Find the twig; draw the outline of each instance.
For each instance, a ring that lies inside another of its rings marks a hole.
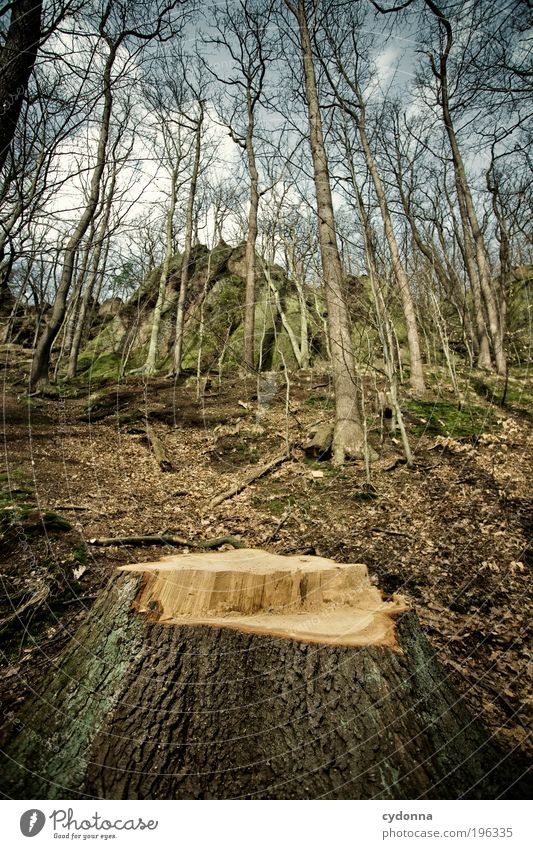
[[[95,600],[97,596],[95,595],[89,595],[78,597],[61,602],[63,606]]]
[[[49,595],[49,587],[44,586],[33,594],[27,602],[0,621],[0,626],[4,626],[18,617],[29,608],[42,604]]]
[[[206,549],[211,549],[216,548],[224,544],[230,544],[237,548],[242,548],[246,547],[242,541],[230,535],[206,540],[194,541],[166,533],[157,535],[126,536],[103,538],[95,538],[88,540],[89,544],[102,547],[111,546],[133,546],[156,545],[169,545],[175,547],[184,547]]]
[[[286,522],[290,516],[292,512],[292,508],[287,508],[284,512],[273,531],[266,536],[262,542],[262,545],[265,545],[271,542],[276,536],[281,528]]]
[[[268,463],[262,466],[249,475],[242,481],[211,499],[209,506],[213,508],[236,495],[253,483],[255,481],[286,461],[292,458],[290,453],[285,452],[278,456]]]

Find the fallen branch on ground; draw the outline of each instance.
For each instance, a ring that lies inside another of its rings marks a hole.
[[[163,534],[132,536],[127,536],[104,538],[95,538],[88,540],[89,544],[102,547],[113,546],[133,546],[156,545],[169,545],[175,547],[183,547],[205,549],[213,549],[225,544],[230,544],[236,548],[242,548],[246,547],[242,541],[230,535],[206,540],[193,541],[167,533]]]
[[[268,534],[262,542],[262,546],[272,542],[272,541],[289,518],[292,512],[292,507],[285,510],[273,531]]]
[[[293,458],[290,453],[285,452],[281,455],[279,455],[271,461],[248,475],[244,480],[238,483],[211,499],[209,506],[213,508],[236,495],[260,478],[269,472],[286,461]]]

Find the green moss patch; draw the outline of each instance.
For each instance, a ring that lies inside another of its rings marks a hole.
[[[305,399],[305,404],[308,408],[312,409],[323,410],[330,410],[334,409],[335,405],[333,399],[320,395],[311,395]]]
[[[38,509],[33,500],[33,493],[26,489],[0,490],[0,540],[4,543],[15,543],[20,533],[27,535],[38,535],[50,532],[65,532],[70,531],[72,526],[66,519],[51,511],[42,511]]]
[[[273,497],[269,499],[266,506],[267,506],[271,513],[277,516],[281,516],[287,509],[293,506],[295,502],[295,498],[288,496],[281,496],[279,497]]]
[[[88,379],[93,383],[112,381],[117,381],[120,377],[122,364],[120,355],[113,353],[104,353],[97,356],[91,356],[91,354],[85,354],[80,357],[79,362],[80,376],[85,383]]]
[[[531,377],[522,380],[510,377],[506,387],[502,378],[483,378],[475,377],[470,380],[469,384],[472,390],[479,396],[496,405],[510,407],[529,418],[533,418],[533,393],[531,389]]]
[[[460,409],[451,402],[410,400],[405,403],[406,412],[411,432],[418,437],[426,435],[438,435],[456,438],[470,438],[477,439],[483,432],[492,432],[500,428],[495,412],[482,406],[465,406]]]
[[[87,565],[89,559],[87,549],[85,545],[81,544],[72,548],[72,557],[74,561],[83,566]]]

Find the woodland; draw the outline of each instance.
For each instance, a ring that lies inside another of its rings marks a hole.
[[[0,794],[14,799],[524,799],[531,794],[532,719],[531,590],[533,368],[531,139],[533,11],[530,0],[221,0],[10,0],[0,6],[0,356],[4,447],[0,470]]]

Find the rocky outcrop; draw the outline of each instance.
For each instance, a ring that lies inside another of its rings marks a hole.
[[[196,370],[199,362],[202,371],[227,367],[238,367],[242,361],[245,265],[243,245],[232,247],[222,241],[212,251],[198,244],[191,251],[188,290],[185,308],[185,340],[183,350],[183,370]],[[104,360],[110,371],[123,373],[141,366],[145,360],[149,342],[160,272],[160,268],[155,268],[148,275],[128,301],[123,304],[118,298],[110,298],[102,304],[98,312],[100,322],[96,332],[80,356],[80,370],[98,367]],[[278,367],[283,358],[289,367],[295,365],[291,344],[268,285],[263,277],[258,275],[256,313],[256,349],[260,369],[265,370]],[[163,372],[168,369],[174,339],[176,309],[180,280],[182,257],[178,254],[172,259],[167,280],[159,335],[158,368]],[[270,276],[278,288],[281,304],[296,334],[300,332],[300,307],[291,283],[278,265],[270,268]],[[323,350],[323,323],[317,314],[313,321],[311,309],[310,334],[317,339],[317,349]]]

